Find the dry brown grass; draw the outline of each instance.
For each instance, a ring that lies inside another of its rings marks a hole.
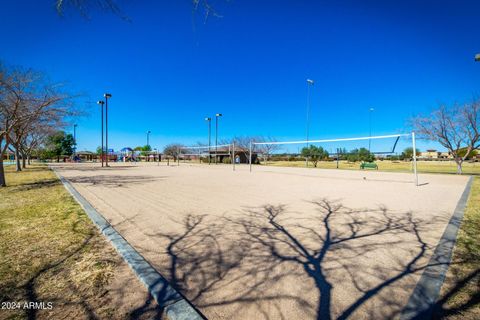
[[[457,167],[454,161],[417,161],[417,168],[419,173],[433,173],[456,174]],[[378,170],[389,172],[412,172],[412,163],[409,161],[378,160],[374,162],[378,165]],[[268,161],[267,165],[272,166],[299,167],[305,167],[305,161]],[[480,173],[480,163],[475,163],[465,162],[463,165],[463,170],[464,174],[479,175]],[[355,163],[346,161],[339,161],[339,169],[352,170],[360,170],[360,162]],[[327,169],[336,169],[336,161],[319,161],[316,168]],[[309,161],[309,167],[313,169],[313,164]],[[263,161],[262,165],[266,165]]]
[[[438,317],[449,319],[480,319],[480,178],[476,177],[473,183],[464,217],[458,237],[453,258],[453,263],[448,273],[446,281],[442,289],[442,298],[438,312]]]
[[[41,319],[66,318],[75,319],[86,319],[94,317],[105,318],[126,318],[126,315],[108,303],[111,299],[108,286],[122,261],[113,248],[99,233],[81,208],[68,193],[54,174],[45,166],[34,166],[20,173],[13,172],[13,167],[8,167],[6,173],[9,186],[0,190],[0,302],[20,302],[33,301],[53,303],[53,309],[36,311],[23,309],[9,310],[0,310],[0,319],[34,318]]]

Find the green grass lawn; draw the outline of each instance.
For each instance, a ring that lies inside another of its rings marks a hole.
[[[456,174],[456,164],[452,161],[417,161],[417,170],[421,173],[445,173]],[[378,166],[380,171],[397,172],[412,172],[412,162],[383,160],[384,161],[374,161]],[[305,167],[305,161],[268,161],[266,165],[273,166],[302,167]],[[463,168],[463,174],[480,174],[480,163],[464,163]],[[354,170],[360,170],[360,163],[352,163],[345,161],[339,161],[339,169]],[[328,169],[335,169],[337,165],[335,161],[322,161],[317,163],[317,168]],[[313,168],[313,164],[309,161],[308,167]],[[265,165],[264,161],[261,165]]]
[[[5,169],[8,187],[0,189],[0,302],[23,302],[28,301],[53,302],[54,308],[50,313],[42,311],[37,314],[31,310],[0,310],[0,319],[47,318],[78,314],[82,314],[87,305],[98,315],[108,316],[112,311],[96,302],[112,276],[114,268],[120,261],[114,250],[97,231],[84,212],[64,188],[56,176],[45,166],[33,166],[21,172],[16,173],[12,165]]]
[[[442,297],[439,303],[437,314],[438,318],[455,319],[480,319],[480,178],[475,176],[464,217],[462,222],[453,256],[453,263],[449,270],[446,281],[442,289]]]

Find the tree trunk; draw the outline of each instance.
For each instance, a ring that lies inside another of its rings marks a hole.
[[[459,159],[456,159],[455,161],[457,165],[457,174],[460,174],[461,176],[462,172],[462,167],[463,161]]]
[[[20,160],[20,154],[17,147],[16,149],[15,147],[15,151],[16,165],[16,170],[17,172],[22,171]]]
[[[462,164],[461,163],[457,163],[457,174],[462,174]]]
[[[6,187],[6,183],[4,170],[3,161],[3,155],[0,155],[0,187]]]
[[[22,153],[22,168],[25,169],[26,169],[26,157],[24,153]]]
[[[30,165],[31,165],[31,161],[30,156],[27,156],[27,164]]]

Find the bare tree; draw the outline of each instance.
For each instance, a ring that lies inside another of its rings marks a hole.
[[[0,156],[0,187],[6,186],[3,163],[3,157],[12,142],[11,139],[11,135],[13,131],[23,120],[23,98],[19,93],[28,81],[26,77],[18,72],[7,70],[4,66],[0,65]],[[18,160],[18,152],[16,152],[16,157]]]
[[[468,158],[472,151],[480,147],[480,134],[478,126],[479,122],[480,102],[477,98],[470,103],[460,105],[456,104],[452,106],[441,105],[438,109],[433,111],[429,116],[425,117],[420,116],[412,119],[412,122],[415,132],[419,134],[419,137],[428,140],[437,142],[447,149],[453,157],[457,165],[457,173],[461,175],[463,162]]]
[[[80,14],[86,18],[90,17],[89,16],[89,12],[94,8],[99,8],[102,10],[109,11],[117,15],[123,19],[129,21],[130,19],[123,14],[120,8],[114,0],[56,0],[56,9],[59,15],[63,16],[64,12],[67,7],[72,7],[76,9]]]
[[[271,154],[279,150],[280,146],[277,144],[273,143],[278,141],[274,138],[270,137],[259,137],[261,138],[257,138],[262,142],[273,142],[271,143],[273,144],[267,144],[259,145],[258,147],[258,151],[264,155],[264,159],[266,165],[268,161]]]
[[[235,144],[235,149],[244,154],[248,161],[249,158],[250,144],[250,143],[263,141],[260,137],[250,136],[237,136],[232,139],[232,140]],[[252,144],[252,152],[255,153],[259,151],[258,145],[256,145]]]
[[[17,170],[21,171],[20,158],[22,152],[24,160],[26,158],[25,147],[23,144],[26,140],[28,135],[42,128],[49,127],[59,127],[67,116],[73,115],[72,108],[72,96],[65,93],[60,92],[60,86],[46,81],[44,76],[40,73],[19,68],[10,69],[0,66],[0,152],[2,156],[0,159],[0,186],[6,186],[3,165],[3,155],[10,145],[13,146],[16,155],[17,163]]]
[[[52,135],[59,126],[54,127],[54,126],[38,123],[35,127],[28,131],[24,138],[21,142],[20,146],[22,155],[22,159],[23,163],[22,167],[25,168],[25,160],[30,166],[30,161],[33,153],[38,150],[41,146],[45,144],[46,138],[50,135]]]
[[[179,143],[173,143],[166,146],[165,147],[163,151],[164,155],[166,156],[170,156],[174,158],[174,161],[176,161],[179,156],[183,153],[185,153],[184,145]]]
[[[132,20],[123,13],[116,0],[56,0],[56,8],[59,15],[63,15],[66,8],[70,6],[77,9],[81,15],[87,18],[89,17],[89,12],[93,9],[98,8],[105,11],[109,11],[127,21]],[[209,17],[221,18],[221,16],[214,7],[209,0],[192,0],[192,12],[203,16],[204,23],[206,23]]]

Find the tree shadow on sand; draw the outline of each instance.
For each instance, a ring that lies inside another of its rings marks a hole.
[[[222,306],[228,306],[240,312],[242,306],[254,311],[256,317],[268,319],[287,318],[288,308],[294,306],[310,319],[344,319],[355,317],[360,309],[363,315],[388,318],[397,316],[403,306],[392,294],[397,290],[412,290],[403,280],[427,267],[428,262],[425,256],[431,249],[423,239],[420,232],[432,222],[415,219],[411,213],[393,214],[383,207],[373,210],[352,210],[335,201],[323,199],[311,202],[316,212],[304,218],[292,215],[284,205],[268,205],[243,210],[241,215],[219,218],[214,221],[209,216],[189,214],[181,221],[174,221],[182,227],[180,232],[163,233],[159,232],[148,235],[159,242],[169,258],[157,265],[162,274],[199,309],[205,311]],[[353,289],[352,300],[336,301],[332,290],[337,287],[341,288],[346,284]],[[389,265],[370,257],[378,252],[392,251],[397,250],[388,255]],[[375,308],[368,304],[374,297],[386,308]],[[365,259],[372,259],[372,265],[365,267]],[[288,281],[286,286],[279,285],[283,281]],[[297,288],[289,288],[288,282]]]
[[[427,251],[428,247],[420,235],[420,229],[427,222],[414,219],[411,213],[400,215],[392,215],[383,207],[376,210],[352,210],[343,206],[340,203],[324,200],[311,202],[317,207],[316,215],[293,222],[285,216],[286,208],[282,205],[274,206],[270,205],[255,209],[249,209],[246,217],[236,221],[243,229],[245,235],[256,243],[255,250],[278,261],[287,262],[301,267],[309,278],[313,280],[318,291],[318,300],[315,306],[317,319],[347,319],[368,301],[384,289],[393,285],[409,275],[423,270],[426,266],[418,263]],[[415,242],[410,243],[409,255],[396,257],[395,270],[383,269],[382,262],[372,268],[361,268],[358,260],[376,250],[387,250],[401,244],[406,235]],[[355,300],[341,310],[332,311],[332,305],[336,305],[337,301],[332,301],[332,291],[339,280],[352,283],[356,291]],[[394,306],[396,300],[383,301],[393,308],[392,312],[398,312],[399,305]],[[337,271],[348,278],[339,279],[329,276]]]

